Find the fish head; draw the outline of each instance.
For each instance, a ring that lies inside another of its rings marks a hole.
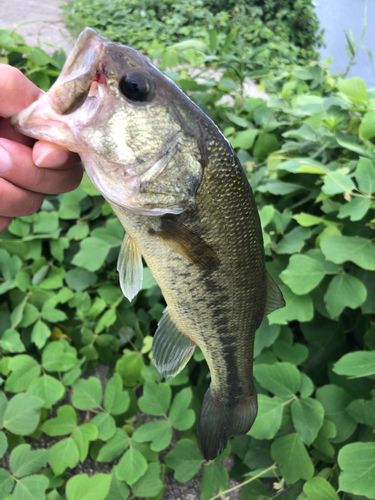
[[[15,129],[28,136],[58,144],[80,154],[90,179],[99,191],[113,204],[144,214],[157,215],[168,213],[180,213],[193,204],[195,195],[202,177],[201,136],[196,126],[204,115],[183,93],[176,84],[161,72],[145,57],[133,48],[111,42],[87,27],[80,35],[58,78],[49,91],[27,108],[12,118],[11,123]]]

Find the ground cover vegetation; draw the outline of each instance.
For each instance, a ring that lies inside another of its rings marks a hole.
[[[197,446],[196,429],[201,401],[210,381],[208,368],[199,350],[180,375],[167,381],[161,378],[152,364],[151,339],[166,303],[146,266],[142,291],[131,303],[121,295],[115,263],[124,233],[108,205],[85,177],[80,187],[66,195],[48,196],[38,214],[17,219],[0,236],[0,367],[2,390],[0,394],[0,451],[3,466],[0,470],[0,499],[61,500],[122,500],[128,498],[162,499],[166,474],[173,474],[176,482],[185,482],[196,476],[201,479],[201,500],[224,498],[230,476],[242,484],[240,499],[375,500],[374,464],[375,460],[375,336],[374,313],[375,275],[374,217],[375,197],[375,93],[359,78],[342,79],[331,76],[328,61],[278,69],[271,74],[265,69],[257,77],[269,94],[268,99],[245,96],[241,87],[247,73],[244,56],[229,57],[233,31],[223,41],[213,29],[205,46],[197,46],[195,41],[180,47],[156,49],[155,56],[166,65],[176,57],[199,68],[192,78],[190,69],[168,70],[169,75],[214,119],[237,151],[253,189],[262,221],[267,268],[283,292],[287,306],[266,317],[256,335],[254,377],[259,396],[259,416],[247,436],[236,437],[213,463],[205,464]],[[61,53],[51,58],[38,49],[25,47],[23,39],[5,30],[0,32],[1,60],[18,66],[33,80],[47,89],[61,68]],[[104,384],[93,375],[96,365],[108,367],[108,377]],[[222,461],[230,455],[234,464],[228,472]],[[217,73],[207,71],[207,60]]]

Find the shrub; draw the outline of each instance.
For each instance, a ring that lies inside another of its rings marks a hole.
[[[209,0],[181,0],[177,2],[170,0],[159,1],[153,0],[142,1],[136,0],[125,1],[119,0],[75,0],[64,7],[67,25],[75,35],[88,25],[112,40],[129,45],[147,54],[156,47],[163,47],[192,38],[207,42],[209,38],[209,30],[215,28],[221,40],[235,27],[238,31],[237,42],[232,51],[237,55],[251,52],[267,43],[267,50],[262,65],[275,68],[292,63],[305,63],[317,57],[315,46],[320,46],[322,39],[317,18],[312,6],[311,0],[290,0],[286,2],[273,1],[269,2],[254,0],[250,2],[244,0],[235,2],[231,0],[216,2]],[[249,59],[248,64],[252,70],[260,67],[253,59]]]

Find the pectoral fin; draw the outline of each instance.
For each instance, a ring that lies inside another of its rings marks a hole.
[[[142,287],[143,269],[141,254],[138,247],[130,236],[126,234],[121,247],[117,263],[117,269],[119,273],[120,285],[123,293],[130,301],[135,297]]]
[[[265,315],[267,315],[276,310],[285,306],[285,301],[281,292],[279,288],[274,281],[268,272],[266,272],[266,277],[267,285],[266,283],[267,291],[267,300],[266,304]]]
[[[214,270],[219,266],[220,262],[216,254],[205,241],[187,228],[168,218],[162,218],[162,225],[161,230],[157,231],[151,229],[149,233],[158,237],[177,253],[183,257],[201,268]]]
[[[189,338],[182,333],[171,316],[167,308],[164,312],[159,324],[153,340],[153,360],[158,372],[166,378],[172,377],[178,374],[185,366],[191,357],[196,345],[192,343]]]

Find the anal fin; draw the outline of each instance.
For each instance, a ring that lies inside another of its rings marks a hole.
[[[185,366],[191,357],[196,345],[192,343],[189,338],[182,333],[171,316],[167,307],[160,321],[153,340],[153,360],[158,372],[166,378],[172,377],[178,374]]]
[[[128,299],[130,301],[135,297],[142,287],[143,269],[141,254],[133,239],[127,234],[126,234],[123,241],[118,258],[117,265],[117,269],[119,273],[120,285],[123,293]]]
[[[214,270],[218,267],[220,263],[219,259],[215,253],[211,248],[204,240],[184,226],[167,217],[162,217],[162,223],[161,230],[157,231],[151,229],[149,233],[159,238],[177,253],[194,264],[201,268]]]
[[[265,316],[276,310],[285,306],[285,301],[281,292],[279,288],[276,284],[273,279],[267,271],[266,273],[266,277],[267,299],[265,311]]]

